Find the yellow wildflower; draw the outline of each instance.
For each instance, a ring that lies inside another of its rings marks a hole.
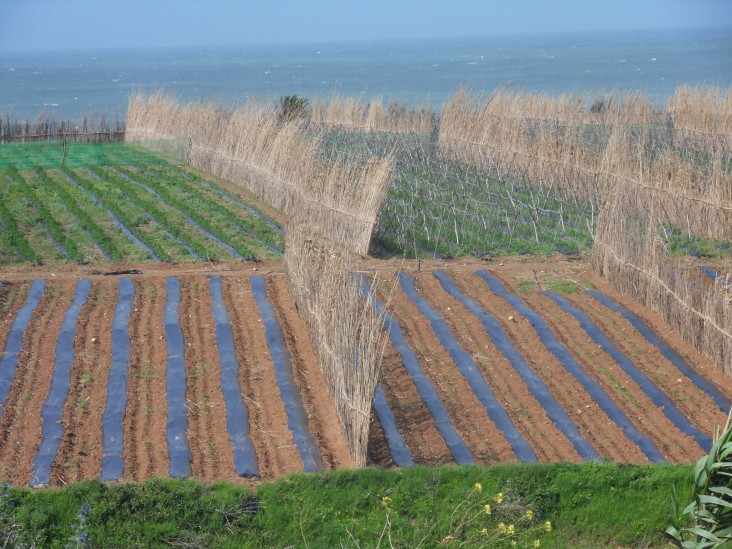
[[[507,528],[507,533],[511,534],[512,536],[515,532],[515,526],[512,524],[510,524]]]
[[[517,544],[516,540],[511,540],[511,547],[516,547],[517,545]]]
[[[481,535],[482,534],[486,536],[489,534],[487,533],[489,533],[487,528],[483,528],[481,531]]]
[[[535,548],[539,548],[541,544],[539,539],[538,541],[538,539],[534,541],[533,546]]]
[[[531,510],[527,510],[525,516],[526,519],[529,520],[533,520],[533,511]]]
[[[544,530],[547,532],[551,532],[552,530],[552,525],[550,521],[546,521],[544,524]]]
[[[474,490],[478,492],[480,492],[482,491],[482,487],[481,483],[475,483],[474,486]]]
[[[503,500],[503,493],[498,493],[493,499],[497,504],[501,504]]]
[[[488,504],[487,503],[484,507],[485,512],[487,515],[491,515],[492,511],[491,506]]]
[[[498,529],[500,533],[506,533],[507,529],[505,524],[501,522],[498,526]]]
[[[392,503],[392,499],[390,497],[386,496],[382,497],[382,506],[385,507],[389,507],[391,504]]]

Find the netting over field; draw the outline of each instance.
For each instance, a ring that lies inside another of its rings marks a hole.
[[[89,143],[57,140],[55,141],[43,141],[12,143],[0,143],[0,169],[15,168],[21,170],[39,167],[43,169],[54,169],[63,166],[71,168],[101,165],[133,165],[171,163],[184,163],[188,155],[189,145],[187,140],[170,140],[140,143],[138,147],[123,143]]]

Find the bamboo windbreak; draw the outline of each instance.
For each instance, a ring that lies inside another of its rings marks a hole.
[[[445,108],[441,119],[439,141],[441,151],[448,157],[482,166],[499,177],[521,178],[534,184],[549,187],[562,195],[588,200],[601,209],[594,234],[593,265],[617,287],[661,314],[677,330],[732,376],[732,295],[725,284],[710,284],[699,272],[698,263],[674,255],[668,247],[676,234],[722,240],[732,239],[732,176],[724,134],[728,129],[724,122],[710,122],[710,114],[729,121],[727,105],[729,94],[681,88],[669,103],[671,112],[654,111],[649,100],[639,95],[620,99],[602,98],[586,109],[581,99],[565,97],[554,100],[544,96],[497,92],[482,101],[460,90]]]

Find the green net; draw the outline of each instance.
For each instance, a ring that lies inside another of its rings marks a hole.
[[[0,170],[14,167],[20,170],[38,167],[45,169],[54,169],[64,165],[71,168],[100,165],[182,164],[187,161],[190,144],[188,140],[170,140],[130,144],[126,143],[88,143],[56,140],[18,143],[0,143]]]

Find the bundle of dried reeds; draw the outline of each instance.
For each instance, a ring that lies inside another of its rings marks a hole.
[[[344,98],[334,95],[326,102],[316,99],[312,103],[310,111],[310,120],[314,123],[330,129],[337,129],[343,131],[373,131],[397,133],[432,133],[435,123],[435,116],[428,105],[422,105],[412,108],[408,108],[404,105],[391,101],[385,108],[382,99],[377,97],[364,104],[353,98]]]
[[[289,291],[306,323],[329,389],[334,398],[338,414],[353,457],[359,465],[366,465],[369,427],[375,388],[378,381],[385,343],[385,334],[382,328],[384,317],[374,314],[371,302],[374,290],[364,302],[359,297],[359,288],[354,278],[350,253],[329,238],[324,238],[308,223],[307,218],[298,215],[288,219],[285,235],[285,270]]]
[[[729,154],[732,150],[732,89],[723,90],[716,88],[691,87],[685,85],[678,88],[668,101],[667,108],[672,117],[675,131],[679,142],[689,142],[684,144],[709,153]]]
[[[134,95],[130,100],[127,121],[127,140],[142,143],[151,140],[188,137],[191,141],[190,162],[197,167],[241,184],[261,198],[290,214],[308,212],[311,224],[325,235],[331,235],[355,253],[366,254],[381,203],[387,187],[391,164],[388,160],[349,158],[324,159],[322,155],[322,134],[305,131],[300,121],[281,121],[270,106],[249,102],[235,109],[226,109],[213,104],[194,103],[182,106],[170,97],[155,93],[151,96]]]

